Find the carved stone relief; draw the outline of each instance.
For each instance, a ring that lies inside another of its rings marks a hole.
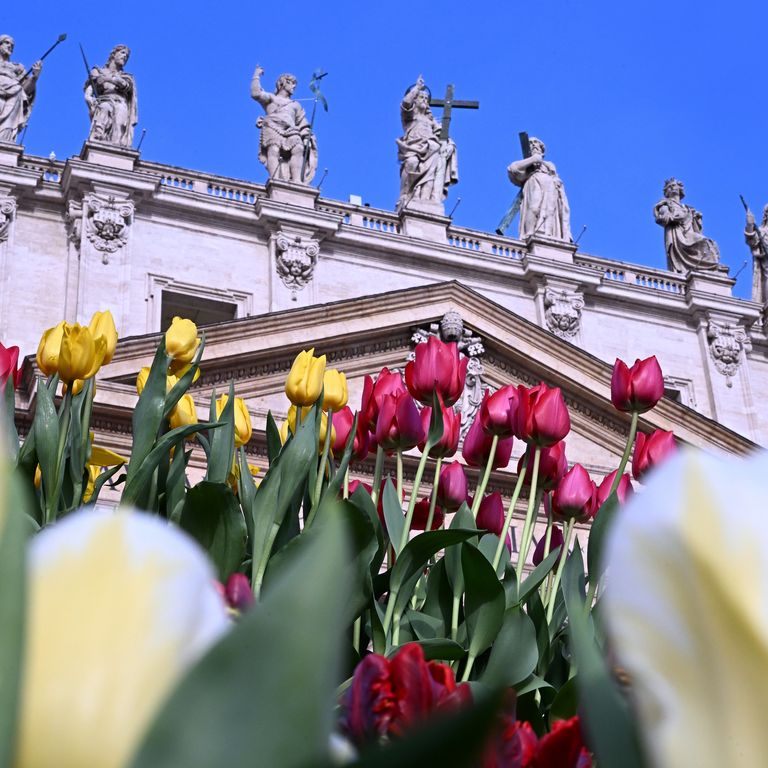
[[[581,312],[584,306],[583,294],[573,291],[563,290],[547,287],[544,296],[545,318],[547,328],[553,333],[559,337],[567,340],[573,338],[578,332],[580,328]]]
[[[82,215],[83,207],[82,202],[71,200],[68,203],[65,219],[68,239],[73,243],[75,247],[79,249],[81,244],[82,230]]]
[[[84,201],[87,214],[85,218],[85,233],[87,238],[97,250],[102,253],[102,260],[106,265],[109,261],[109,254],[114,253],[127,243],[129,229],[134,211],[134,203],[129,200],[118,200],[113,196],[103,196],[92,193],[87,196]]]
[[[741,364],[744,355],[751,350],[752,346],[750,338],[744,328],[726,322],[722,323],[710,320],[707,329],[710,353],[717,370],[727,378],[727,386],[732,387],[731,378],[735,375]]]
[[[10,227],[16,212],[16,199],[11,196],[0,196],[0,244],[8,239],[10,231]]]
[[[295,300],[297,291],[302,289],[311,281],[319,253],[319,243],[315,240],[297,235],[288,235],[282,232],[277,235],[275,242],[276,248],[276,269],[279,276],[286,287],[290,289]]]

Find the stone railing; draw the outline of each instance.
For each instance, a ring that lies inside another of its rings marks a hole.
[[[60,182],[62,172],[64,167],[64,163],[60,161],[54,161],[41,158],[24,156],[20,162],[21,167],[31,170],[36,171],[42,181],[48,182],[56,184]]]
[[[342,216],[343,224],[355,227],[359,227],[386,235],[400,234],[400,221],[397,215],[390,211],[372,208],[368,206],[358,206],[341,202],[320,200],[317,205],[318,210],[327,211]]]
[[[613,261],[583,254],[577,254],[574,258],[574,262],[578,265],[592,268],[602,272],[604,281],[620,283],[627,285],[640,287],[675,295],[684,295],[686,290],[686,281],[684,277],[670,271]]]
[[[450,246],[462,249],[495,256],[520,260],[527,252],[524,243],[505,237],[458,227],[449,227],[447,234],[447,241]]]

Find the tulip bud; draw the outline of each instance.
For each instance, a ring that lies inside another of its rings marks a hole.
[[[55,374],[58,370],[61,343],[63,336],[65,322],[61,321],[60,323],[44,332],[39,343],[36,358],[38,367],[44,375],[49,376]]]
[[[431,501],[429,497],[425,497],[417,502],[415,506],[411,525],[411,529],[425,531],[429,515],[429,510]],[[429,530],[437,530],[443,525],[445,514],[440,507],[436,506],[434,510],[432,524]]]
[[[165,335],[166,353],[175,360],[185,363],[191,363],[200,344],[200,339],[197,335],[197,326],[190,320],[175,316]]]
[[[10,381],[13,388],[16,389],[19,385],[21,374],[21,370],[18,366],[19,346],[12,346],[7,348],[0,342],[0,390],[4,389],[6,382]]]
[[[653,408],[664,395],[664,384],[662,372],[655,355],[643,360],[637,359],[631,369],[620,359],[615,360],[611,384],[611,399],[615,408],[621,411],[643,413]]]
[[[485,467],[489,458],[493,438],[484,432],[478,413],[469,429],[465,438],[462,450],[462,455],[467,464],[472,467]],[[513,437],[499,439],[493,462],[492,469],[504,468],[508,465],[511,455],[513,444]]]
[[[559,483],[552,497],[552,513],[555,519],[566,521],[573,518],[580,522],[585,522],[594,515],[597,491],[595,483],[590,479],[586,470],[581,464],[575,464],[564,476]]]
[[[596,501],[598,511],[607,500],[618,470],[618,468],[605,477],[598,487]],[[633,492],[630,476],[626,473],[622,475],[617,487],[616,491],[618,502],[622,505]]]
[[[33,480],[35,488],[39,490],[41,488],[42,480],[42,476],[41,469],[39,464],[37,464],[35,469],[34,478]]]
[[[555,488],[568,469],[564,441],[560,441],[551,446],[540,448],[539,468],[536,488],[547,491]],[[530,486],[533,472],[534,456],[534,448],[530,445],[519,460],[517,470],[519,475],[525,462],[527,467],[523,485]]]
[[[632,474],[636,480],[641,480],[645,474],[658,464],[676,452],[677,448],[673,431],[656,430],[648,435],[638,432],[635,445],[632,464]]]
[[[232,573],[228,579],[225,588],[225,594],[227,603],[233,608],[243,613],[254,604],[254,597],[249,580],[243,573]]]
[[[500,536],[502,531],[505,519],[505,512],[502,498],[500,493],[496,492],[484,496],[481,502],[477,513],[476,522],[477,527],[488,531]]]
[[[535,387],[527,388],[521,385],[518,388],[518,405],[512,417],[514,434],[528,443],[544,447],[552,445],[563,439],[570,431],[570,418],[560,388],[548,388],[543,382]]]
[[[171,412],[169,419],[170,427],[174,428],[186,426],[198,423],[196,407],[193,399],[190,394],[184,394]],[[194,434],[186,438],[191,440],[194,439]]]
[[[517,407],[518,395],[517,388],[513,385],[507,385],[492,393],[487,389],[480,406],[480,418],[483,429],[487,434],[509,437],[513,436],[512,423],[512,417]]]
[[[553,524],[551,532],[549,552],[552,552],[560,546],[561,550],[554,564],[558,564],[563,555],[562,549],[564,542],[563,534],[561,528]],[[544,555],[546,543],[546,535],[542,535],[535,548],[532,560],[534,566],[539,565],[544,559]]]
[[[331,410],[336,413],[346,406],[348,398],[347,384],[345,374],[335,369],[326,369],[323,378],[323,401],[322,408],[324,411]]]
[[[309,350],[303,350],[298,354],[286,379],[285,390],[287,397],[295,406],[312,406],[320,396],[322,390],[326,360],[326,356],[314,357],[314,347]]]
[[[413,398],[426,405],[432,404],[434,391],[438,393],[446,405],[453,405],[460,397],[463,392],[469,358],[465,356],[460,356],[455,342],[446,343],[434,336],[430,336],[427,341],[415,345],[414,360],[406,364],[405,373],[406,385]]]
[[[95,312],[89,325],[89,329],[94,339],[101,337],[105,338],[106,348],[103,364],[109,364],[113,357],[118,339],[118,336],[112,313],[108,310],[103,312]]]
[[[58,371],[62,381],[70,384],[77,379],[87,379],[95,375],[102,363],[106,350],[106,341],[103,337],[93,338],[89,329],[76,323],[71,325],[64,323],[58,366]]]
[[[430,458],[447,457],[452,456],[458,448],[460,432],[461,415],[451,407],[446,407],[441,404],[443,423],[443,433],[437,444],[433,446],[429,454]],[[432,414],[432,407],[424,407],[421,411],[421,420],[425,438],[419,444],[419,450],[423,453],[426,446],[426,440],[429,430]]]
[[[458,510],[466,500],[468,487],[465,473],[462,464],[458,462],[454,462],[444,466],[439,476],[439,481],[437,495],[437,504],[442,507],[450,511]]]
[[[413,399],[407,392],[401,392],[396,395],[387,395],[383,397],[377,419],[376,436],[377,444],[387,451],[402,450],[408,450],[414,447],[424,439],[424,433],[419,412]]]
[[[239,397],[235,397],[234,408],[234,425],[235,429],[234,438],[235,447],[240,447],[246,444],[250,441],[252,434],[252,426],[250,414],[244,400]],[[216,405],[217,418],[220,418],[223,411],[228,401],[228,394],[223,394],[218,399]]]

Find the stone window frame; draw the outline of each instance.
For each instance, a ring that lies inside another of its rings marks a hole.
[[[249,292],[227,289],[219,289],[201,285],[187,283],[165,275],[147,273],[146,301],[147,305],[147,333],[153,333],[164,330],[160,328],[162,313],[162,297],[163,291],[167,291],[208,300],[234,304],[236,308],[236,319],[251,316],[253,306],[253,294]]]
[[[680,397],[679,403],[693,409],[697,408],[693,382],[689,379],[671,376],[664,376],[664,383],[665,389],[669,389],[677,391]]]

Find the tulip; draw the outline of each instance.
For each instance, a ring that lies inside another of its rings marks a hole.
[[[427,341],[416,345],[414,354],[416,358],[407,364],[405,370],[405,382],[410,393],[418,401],[426,405],[432,404],[434,391],[438,393],[446,405],[453,405],[463,394],[469,357],[460,356],[455,342],[446,343],[431,335]]]
[[[553,445],[541,448],[540,451],[539,468],[536,487],[541,490],[549,491],[555,488],[568,469],[567,460],[565,450],[565,441],[559,441]],[[533,450],[530,445],[519,460],[517,470],[519,476],[522,471],[525,462],[526,465],[526,474],[523,481],[524,485],[530,486],[532,477],[534,460]]]
[[[286,379],[285,390],[287,397],[295,406],[312,406],[320,396],[322,390],[326,360],[326,356],[314,357],[314,347],[309,350],[303,350],[298,354]]]
[[[138,394],[141,395],[146,385],[150,372],[150,367],[142,367],[137,375],[136,384],[136,389]],[[169,393],[178,382],[178,378],[174,375],[169,374],[166,378],[166,394]]]
[[[89,503],[95,490],[95,483],[101,473],[101,467],[89,464],[87,468],[88,477],[85,488],[83,492],[82,499],[83,504]]]
[[[228,579],[225,588],[225,597],[229,606],[242,613],[252,606],[255,602],[253,593],[249,579],[243,573],[232,573]]]
[[[335,455],[342,455],[345,449],[354,423],[354,415],[348,405],[332,415],[332,420],[335,436],[332,448]],[[363,423],[362,418],[359,414],[353,445],[352,458],[358,461],[363,460],[368,454],[370,440],[368,431]]]
[[[371,485],[357,479],[351,479],[348,486],[349,496],[351,497],[357,489],[358,487],[362,487],[368,494],[370,496],[372,492],[372,487]]]
[[[190,394],[185,394],[180,399],[170,414],[169,421],[171,428],[174,428],[197,424],[198,422],[196,407],[193,399]],[[187,439],[194,439],[194,435],[190,435]]]
[[[606,476],[597,488],[596,506],[598,511],[607,500],[618,470],[614,470],[613,472]],[[626,473],[622,475],[616,490],[618,502],[622,505],[626,501],[633,492],[630,475]]]
[[[686,448],[678,452],[649,477],[645,487],[618,510],[605,541],[605,563],[609,577],[601,602],[617,662],[628,674],[650,766],[761,766],[768,751],[768,730],[765,726],[764,692],[768,686],[768,623],[766,619],[765,587],[768,580],[768,541],[765,536],[765,486],[768,475],[768,457],[763,451],[748,458],[712,455]]]
[[[285,443],[289,429],[293,435],[296,431],[296,422],[297,408],[295,405],[291,405],[288,412],[288,416],[286,421],[281,428],[281,438],[283,443]],[[321,412],[321,417],[319,435],[319,449],[322,450],[325,442],[328,420],[326,412]],[[301,420],[301,424],[312,408],[308,406],[301,409]],[[331,445],[336,439],[336,433],[332,422]]]
[[[168,368],[169,378],[181,379],[190,369],[192,367],[192,363],[185,362],[180,360],[172,360]],[[200,378],[200,368],[197,366],[192,379],[192,383],[194,383]]]
[[[411,529],[424,531],[427,527],[428,517],[429,519],[430,497],[425,497],[416,503],[411,524]],[[440,507],[436,506],[434,510],[432,523],[429,530],[437,530],[443,525],[445,514]]]
[[[664,395],[664,384],[663,375],[659,364],[655,356],[642,360],[637,359],[631,369],[621,360],[617,358],[614,365],[611,383],[611,399],[615,408],[621,411],[643,413],[653,408]]]
[[[245,445],[250,441],[252,434],[252,426],[250,413],[243,398],[235,397],[234,408],[234,425],[235,429],[234,438],[235,447],[238,448]],[[217,399],[216,406],[217,419],[219,419],[228,401],[228,394],[223,394]]]
[[[480,418],[484,432],[491,435],[497,435],[501,437],[509,437],[513,436],[512,418],[517,407],[518,391],[514,385],[507,385],[492,393],[487,390],[480,407]]]
[[[503,720],[503,726],[498,734],[487,748],[483,757],[482,768],[527,768],[536,765],[535,760],[538,738],[529,722],[517,721],[506,715]]]
[[[16,389],[20,382],[21,374],[21,370],[18,366],[19,347],[13,346],[7,348],[0,342],[0,391],[4,388],[9,379],[13,388]]]
[[[439,481],[437,495],[437,505],[450,511],[457,511],[466,500],[468,487],[465,473],[462,464],[458,462],[454,462],[444,466],[439,476]]]
[[[107,343],[103,336],[94,339],[89,329],[78,324],[64,324],[57,369],[62,380],[69,384],[78,379],[85,379],[93,377],[103,362],[107,347]]]
[[[61,343],[63,336],[65,322],[61,321],[60,323],[44,332],[39,343],[36,358],[38,367],[44,375],[49,376],[55,374],[58,370]]]
[[[646,473],[669,456],[676,452],[677,448],[673,432],[661,430],[656,430],[648,435],[638,432],[632,462],[632,475],[637,480],[641,480]]]
[[[371,432],[375,432],[379,409],[383,398],[387,395],[394,395],[407,391],[400,372],[390,372],[388,368],[383,367],[374,382],[370,376],[366,376],[364,380],[361,408],[361,416],[366,426]]]
[[[552,445],[563,439],[570,431],[570,418],[560,389],[548,387],[542,383],[529,389],[521,385],[518,388],[518,405],[512,416],[514,434],[528,443],[543,447]]]
[[[559,563],[563,554],[562,548],[564,543],[564,537],[561,529],[558,525],[553,525],[551,530],[549,552],[551,552],[560,547],[561,551],[556,559],[555,564]],[[534,566],[538,565],[545,559],[546,539],[546,535],[543,535],[539,540],[535,548],[532,560]]]
[[[443,422],[443,432],[441,438],[433,447],[429,453],[430,458],[445,458],[453,455],[457,451],[460,436],[461,414],[457,412],[451,407],[444,407],[441,402]],[[426,438],[428,434],[432,415],[432,407],[424,407],[421,411],[421,421],[424,434],[423,440],[419,442],[419,450],[423,453],[426,446]]]
[[[575,464],[559,482],[552,498],[552,512],[555,519],[566,521],[572,518],[580,522],[584,522],[594,515],[597,490],[595,485],[582,465]]]
[[[326,369],[323,378],[323,400],[322,409],[326,411],[331,410],[336,413],[346,406],[348,398],[347,384],[345,374],[335,369]]]
[[[478,528],[486,530],[500,536],[503,528],[505,517],[505,511],[502,498],[500,492],[495,492],[484,496],[479,506],[476,520],[476,524]]]
[[[25,622],[25,650],[22,670],[19,733],[14,766],[94,766],[116,768],[129,765],[148,727],[183,675],[229,628],[226,610],[213,585],[213,573],[206,555],[190,537],[159,518],[132,511],[113,512],[82,510],[64,518],[31,539],[28,563],[28,607]]]
[[[177,317],[173,318],[170,328],[165,333],[165,344],[167,354],[176,361],[190,363],[194,358],[200,343],[200,339],[197,335],[197,326],[190,320]]]
[[[103,364],[109,364],[113,357],[118,339],[118,336],[112,313],[108,310],[103,312],[95,312],[89,325],[89,329],[94,339],[101,337],[105,338],[106,348]]]
[[[466,435],[462,450],[462,455],[467,464],[472,467],[485,467],[489,457],[493,438],[484,432],[480,418],[476,416]],[[494,469],[507,467],[510,459],[513,445],[513,437],[498,440],[497,446],[492,465]]]
[[[407,392],[401,392],[396,395],[385,395],[382,400],[378,416],[375,436],[378,445],[387,451],[408,450],[414,447],[424,439],[424,433],[419,412],[413,399]]]

